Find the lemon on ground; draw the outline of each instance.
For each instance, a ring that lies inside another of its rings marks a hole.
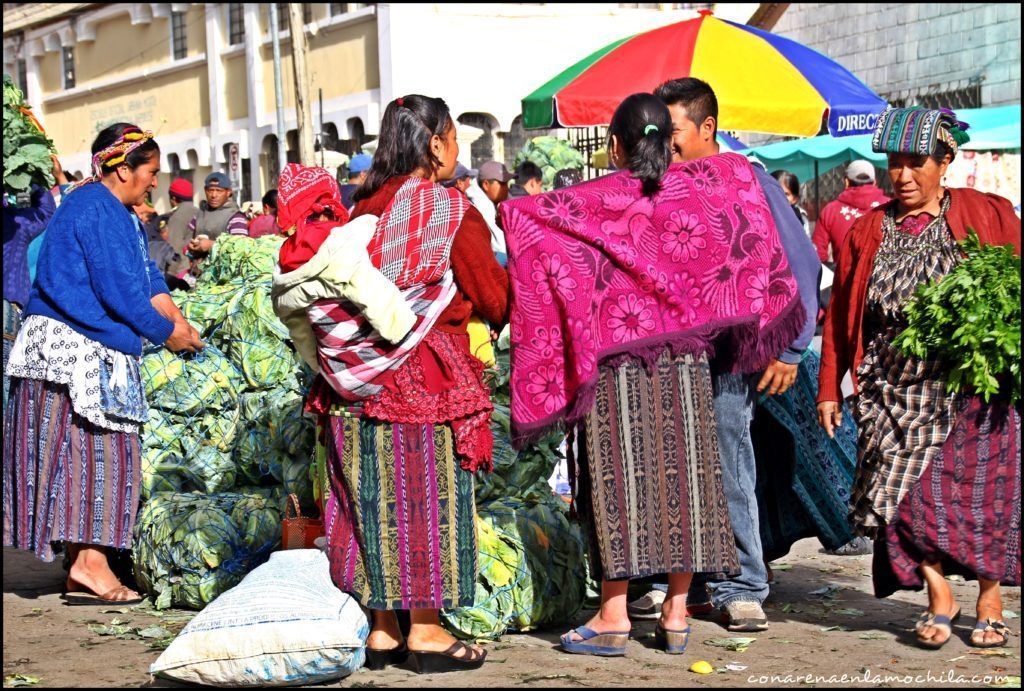
[[[709,674],[714,672],[714,668],[707,662],[702,660],[697,660],[689,668],[691,672],[702,674]]]

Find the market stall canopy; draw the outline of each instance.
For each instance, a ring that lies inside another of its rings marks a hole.
[[[880,168],[885,167],[886,155],[875,153],[871,150],[871,134],[858,136],[838,138],[827,135],[775,143],[751,149],[745,153],[751,154],[763,161],[769,170],[784,169],[793,173],[801,180],[812,179],[815,175],[815,161],[819,172],[824,172],[850,161],[858,159],[868,160]],[[1020,148],[1021,105],[996,107],[973,109],[961,109],[956,111],[958,118],[971,126],[968,132],[972,139],[964,148],[968,150],[1003,150]]]
[[[607,125],[617,105],[632,92],[650,92],[667,80],[691,76],[705,80],[715,91],[719,106],[719,125],[722,129],[801,136],[816,136],[827,113],[828,132],[839,137],[871,132],[878,116],[887,103],[838,63],[799,43],[752,27],[718,19],[704,9],[699,17],[622,39],[599,50],[559,74],[522,101],[524,128],[581,127]]]

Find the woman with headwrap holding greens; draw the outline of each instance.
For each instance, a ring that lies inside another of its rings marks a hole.
[[[945,576],[954,572],[980,581],[976,624],[969,641],[973,647],[1004,646],[1010,631],[1003,622],[999,584],[1020,585],[1020,412],[999,398],[984,404],[979,396],[947,392],[949,365],[940,358],[924,359],[903,353],[893,342],[907,326],[905,307],[920,285],[942,279],[964,258],[957,243],[976,230],[982,244],[1013,245],[1019,255],[1020,223],[1007,199],[969,189],[943,188],[942,179],[960,146],[967,142],[966,127],[949,110],[887,109],[881,116],[873,139],[873,150],[888,153],[888,171],[897,198],[856,221],[839,252],[835,282],[823,337],[818,404],[819,420],[829,434],[842,422],[840,384],[845,373],[851,371],[859,397],[856,411],[859,434],[858,472],[851,498],[851,519],[858,531],[875,539],[873,573],[876,596],[885,597],[900,589],[928,589],[929,605],[916,626],[919,645],[936,650],[948,640],[960,611]]]

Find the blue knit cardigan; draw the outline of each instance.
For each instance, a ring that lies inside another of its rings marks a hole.
[[[163,344],[173,331],[173,323],[158,312],[149,301],[152,297],[169,291],[162,275],[153,261],[148,258],[146,236],[135,215],[100,182],[87,184],[65,197],[48,226],[38,262],[36,278],[23,316],[43,315],[67,324],[80,333],[113,349],[131,355],[142,355],[142,336],[156,344]]]

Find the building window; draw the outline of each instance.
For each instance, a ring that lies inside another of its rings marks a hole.
[[[72,47],[65,47],[62,49],[63,65],[63,81],[65,89],[70,89],[75,87],[75,75],[74,52]]]
[[[16,71],[19,88],[24,92],[27,93],[27,62],[23,59],[18,59],[16,62]]]
[[[329,3],[329,11],[331,16],[336,16],[347,13],[347,7],[348,3]]]
[[[278,24],[279,31],[285,31],[289,30],[289,18],[288,3],[277,3],[275,6],[277,10]]]
[[[244,39],[244,5],[241,3],[228,3],[228,10],[229,45],[235,45],[243,43]]]
[[[308,3],[302,3],[302,10],[303,24],[306,25],[312,23],[312,5]]]
[[[180,12],[171,12],[171,26],[173,57],[175,59],[184,59],[187,55],[187,42],[185,28],[185,14]]]

